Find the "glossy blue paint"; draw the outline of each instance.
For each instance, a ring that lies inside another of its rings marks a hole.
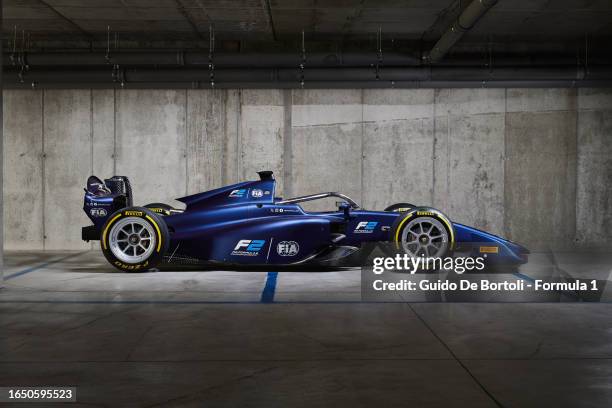
[[[482,246],[493,246],[497,247],[499,252],[496,254],[487,254],[487,258],[492,262],[507,263],[516,263],[521,264],[526,262],[526,256],[530,251],[519,244],[513,242],[500,237],[472,227],[457,223],[453,223],[457,243],[471,243],[473,246],[473,254],[477,256],[482,254],[478,249]]]
[[[380,211],[352,210],[346,215],[342,207],[336,211],[318,212],[307,212],[297,204],[281,204],[280,199],[275,197],[275,179],[265,178],[261,180],[244,182],[177,199],[187,205],[185,211],[162,217],[171,232],[170,251],[180,255],[209,261],[236,264],[263,265],[283,265],[317,261],[318,257],[339,246],[361,247],[364,243],[389,241],[393,225],[402,213]],[[488,260],[515,263],[525,263],[527,250],[519,245],[499,237],[462,224],[454,223],[456,243],[463,247],[473,244],[472,252],[477,256],[480,244],[499,247],[498,254],[488,254]],[[86,192],[84,209],[97,227],[101,228],[108,217],[92,216],[91,208],[107,208],[113,205],[113,197],[96,197]]]

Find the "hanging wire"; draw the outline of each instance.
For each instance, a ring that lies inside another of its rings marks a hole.
[[[300,86],[303,90],[305,82],[305,77],[304,72],[306,64],[306,58],[305,37],[305,33],[303,29],[302,31],[301,53],[301,63],[299,64],[300,74]]]
[[[33,44],[32,40],[31,33],[27,33],[26,38],[27,38],[26,49],[26,53],[28,53],[33,49],[32,44]],[[27,54],[24,54],[24,64],[26,71],[30,71],[30,66],[28,61],[27,58]],[[32,81],[30,85],[32,89],[34,89],[38,86],[36,81]]]
[[[105,59],[106,63],[109,64],[111,63],[110,48],[110,27],[111,26],[107,25],[107,39]]]
[[[377,61],[375,67],[375,71],[376,81],[380,80],[380,70],[382,67],[383,60],[382,45],[382,30],[380,26],[377,32],[376,49],[377,47]]]
[[[32,41],[31,40],[31,33],[27,32],[26,35],[26,49],[24,53],[23,60],[24,58],[24,66],[26,71],[30,71],[30,67],[27,56],[28,54],[31,50]]]
[[[17,25],[15,25],[14,28],[13,44],[12,48],[12,52],[10,56],[10,60],[12,65],[16,65],[17,61],[16,47],[17,39]]]
[[[120,87],[124,88],[126,83],[125,79],[124,70],[122,70],[119,64],[115,62],[112,66],[111,74],[113,82],[119,83]],[[110,28],[111,27],[107,26],[107,63],[111,64],[110,49]],[[114,32],[114,50],[117,51],[119,50],[119,37],[117,32]]]
[[[584,77],[586,78],[588,74],[589,67],[588,63],[589,63],[588,59],[589,55],[588,54],[589,48],[588,37],[588,33],[585,33],[585,54],[584,61],[585,59],[584,66]]]
[[[212,24],[210,24],[209,29],[209,50],[208,61],[209,77],[210,87],[213,88],[215,87],[214,56],[215,41],[215,37],[214,28]]]
[[[493,51],[492,38],[493,37],[489,36],[488,47],[487,52],[488,50],[488,63],[489,73],[492,73],[493,69]]]
[[[24,77],[29,68],[26,57],[26,35],[25,30],[22,30],[21,49],[18,59],[19,60],[20,68],[18,75],[19,82],[22,83],[24,82]]]

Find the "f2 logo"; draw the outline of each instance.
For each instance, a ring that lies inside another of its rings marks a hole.
[[[373,222],[363,221],[358,223],[354,231],[354,233],[372,233],[376,227],[378,223],[379,222]]]
[[[235,189],[237,190],[232,190],[230,194],[229,195],[230,198],[240,198],[245,196],[246,194],[246,189]]]
[[[245,251],[252,252],[256,252],[260,251],[263,247],[265,243],[265,240],[240,240],[236,246],[235,245],[234,251],[240,251],[244,249]]]

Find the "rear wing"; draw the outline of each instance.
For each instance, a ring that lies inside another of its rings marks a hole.
[[[98,177],[92,175],[88,178],[85,190],[83,210],[94,225],[82,228],[82,239],[86,241],[99,239],[101,230],[104,224],[111,214],[123,208],[129,207],[133,206],[133,197],[131,185],[129,179],[124,176],[114,176],[102,182]]]

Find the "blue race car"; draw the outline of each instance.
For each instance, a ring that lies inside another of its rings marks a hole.
[[[284,199],[275,196],[275,181],[271,171],[260,171],[258,181],[248,181],[177,199],[187,205],[184,210],[174,208],[166,204],[154,203],[139,207],[133,206],[131,186],[127,177],[115,176],[103,182],[95,176],[88,178],[83,209],[94,224],[82,229],[82,240],[100,240],[103,253],[109,262],[118,269],[130,272],[143,271],[153,268],[161,262],[194,264],[213,263],[248,265],[285,265],[308,264],[329,265],[367,255],[376,243],[390,243],[395,250],[410,256],[443,257],[458,251],[468,252],[473,256],[487,254],[487,262],[503,264],[518,265],[526,262],[529,251],[520,245],[477,229],[450,221],[443,213],[436,209],[404,203],[395,204],[382,211],[372,211],[361,209],[358,204],[346,195],[331,192]],[[336,196],[339,200],[338,210],[325,212],[307,212],[298,203]]]

